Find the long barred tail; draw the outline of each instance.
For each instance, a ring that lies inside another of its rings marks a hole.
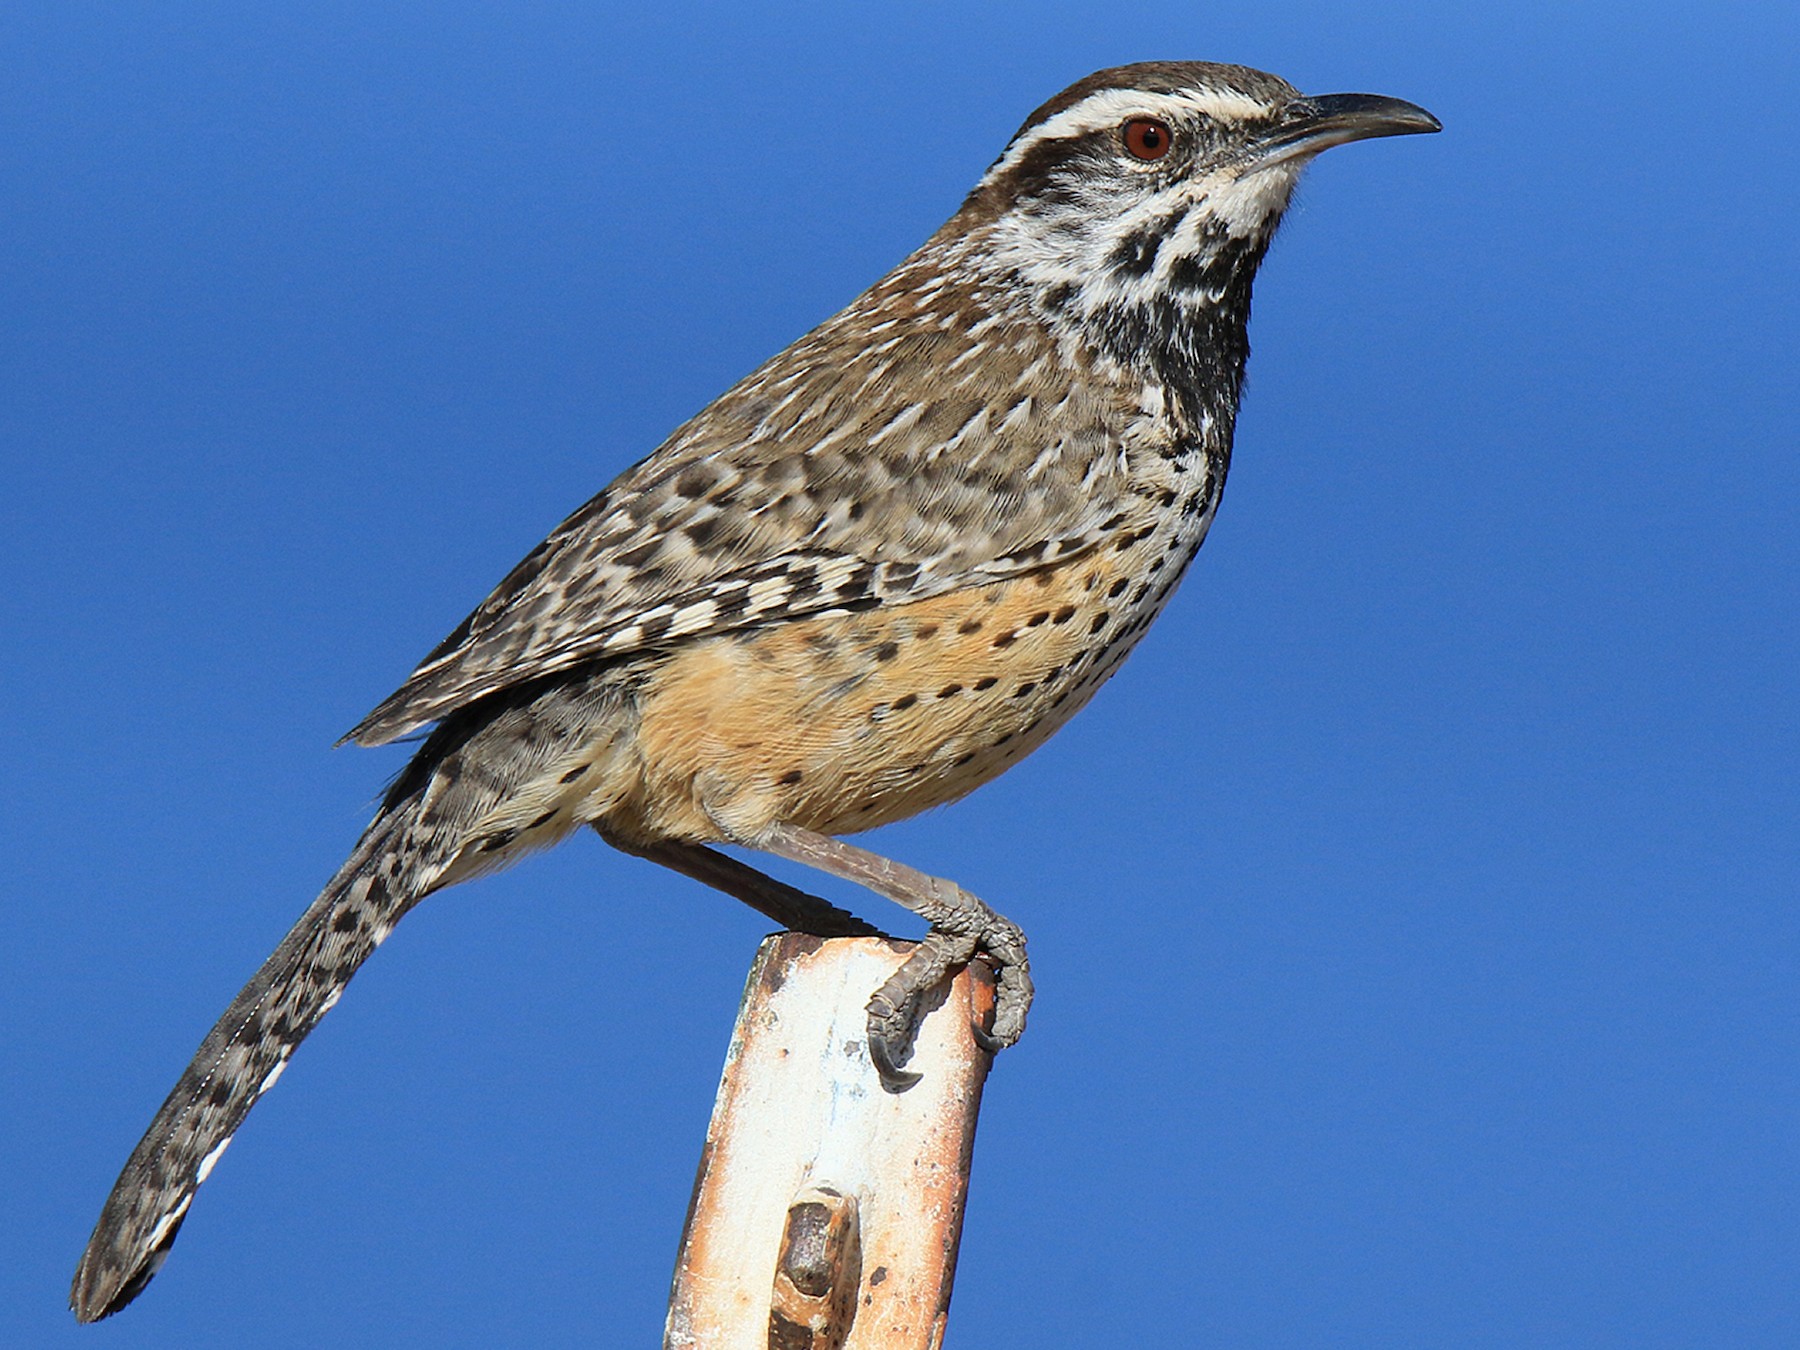
[[[292,1052],[338,1000],[353,975],[405,912],[436,885],[453,842],[420,824],[420,798],[416,795],[386,809],[366,832],[352,856],[218,1020],[128,1160],[109,1197],[77,1269],[70,1301],[78,1320],[89,1323],[119,1311],[142,1291],[163,1263],[193,1199],[252,1106],[278,1080]]]
[[[426,741],[390,789],[383,807],[347,861],[217,1022],[127,1162],[106,1204],[74,1276],[70,1303],[79,1321],[92,1322],[118,1311],[138,1295],[159,1270],[193,1199],[252,1106],[277,1080],[294,1050],[338,999],[353,975],[406,912],[435,889],[508,865],[525,853],[554,842],[607,808],[635,772],[633,704],[623,683],[603,670],[549,687],[523,687],[445,721]]]

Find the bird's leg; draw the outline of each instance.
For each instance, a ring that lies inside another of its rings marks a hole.
[[[740,900],[788,930],[823,937],[884,936],[880,929],[821,899],[773,878],[744,863],[703,846],[671,841],[644,844],[628,841],[596,826],[605,841],[622,851],[655,862]]]
[[[859,884],[918,913],[931,925],[927,936],[868,1002],[868,1047],[871,1060],[889,1090],[900,1091],[920,1077],[901,1068],[910,1055],[924,997],[978,953],[986,955],[997,970],[997,993],[992,1031],[976,1028],[977,1038],[990,1053],[1011,1045],[1021,1036],[1032,997],[1025,938],[1018,927],[959,886],[832,837],[780,823],[746,841],[752,846]]]

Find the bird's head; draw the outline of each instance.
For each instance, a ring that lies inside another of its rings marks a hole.
[[[1439,130],[1439,122],[1425,110],[1401,100],[1359,93],[1308,97],[1277,76],[1231,64],[1146,63],[1103,70],[1069,87],[1031,114],[975,188],[958,217],[962,230],[989,230],[989,247],[1036,283],[1068,281],[1127,296],[1195,283],[1186,271],[1224,246],[1267,245],[1304,167],[1321,150],[1353,140]]]
[[[1232,64],[1156,62],[1105,69],[1067,88],[1027,119],[939,237],[975,244],[963,256],[1000,286],[1011,288],[1057,326],[1099,336],[1121,361],[1175,341],[1175,365],[1212,364],[1213,383],[1235,400],[1252,279],[1305,165],[1321,150],[1353,140],[1434,131],[1441,125],[1429,112],[1402,100],[1363,94],[1307,96],[1274,75]]]

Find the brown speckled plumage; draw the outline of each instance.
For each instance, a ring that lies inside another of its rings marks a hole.
[[[382,744],[494,690],[602,657],[658,649],[673,640],[744,630],[827,611],[906,602],[1013,576],[1092,547],[1133,502],[1131,469],[1121,428],[1133,419],[1129,384],[1075,352],[1067,362],[1046,344],[1026,298],[986,278],[945,275],[942,254],[955,243],[931,245],[846,309],[735,386],[555,531],[403,686],[349,734],[362,744]]]
[[[1251,283],[1302,165],[1318,150],[1350,139],[1436,129],[1421,109],[1366,95],[1306,98],[1276,77],[1234,66],[1153,62],[1096,73],[1037,110],[943,229],[862,297],[739,382],[554,531],[348,738],[371,745],[434,726],[347,863],[210,1033],[123,1170],[76,1273],[71,1302],[82,1321],[117,1312],[155,1275],[196,1192],[248,1111],[393,924],[423,897],[591,825],[612,843],[736,895],[785,923],[826,934],[870,931],[866,925],[707,847],[722,842],[765,850],[851,878],[923,915],[931,932],[870,1003],[869,1055],[887,1088],[901,1091],[912,1026],[934,981],[980,952],[1000,971],[992,1046],[1018,1037],[1032,993],[1020,930],[959,888],[836,839],[958,798],[1026,756],[1087,702],[1158,614],[1206,534],[1224,485],[1244,363]]]

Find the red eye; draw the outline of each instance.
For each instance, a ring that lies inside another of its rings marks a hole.
[[[1155,161],[1165,156],[1172,145],[1173,135],[1168,125],[1163,121],[1147,118],[1136,118],[1126,122],[1121,130],[1126,150],[1137,159],[1145,161]]]

